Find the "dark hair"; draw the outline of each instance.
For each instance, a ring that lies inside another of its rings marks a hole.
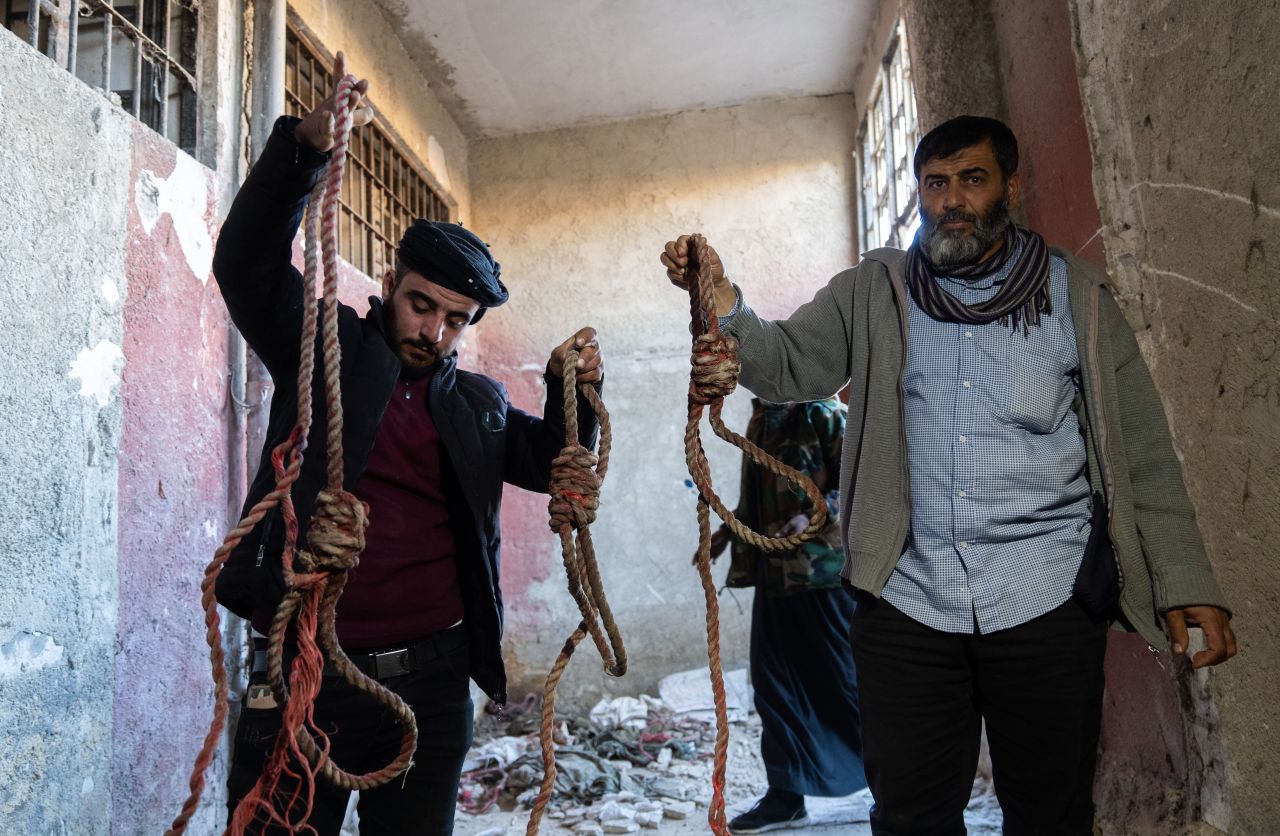
[[[949,157],[959,151],[989,140],[1005,180],[1018,170],[1019,153],[1017,141],[1012,131],[1002,122],[993,118],[967,115],[963,115],[944,122],[927,133],[920,141],[916,149],[913,162],[915,176],[918,181],[923,165],[931,160]]]

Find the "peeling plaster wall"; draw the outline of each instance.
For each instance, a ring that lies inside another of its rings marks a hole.
[[[370,98],[406,143],[416,158],[436,177],[458,204],[459,216],[465,223],[472,215],[467,141],[455,121],[445,110],[399,40],[401,33],[390,24],[381,10],[368,0],[292,0],[290,6],[326,49],[335,54],[341,50],[346,55],[348,71],[370,79]]]
[[[117,613],[117,464],[121,433],[122,300],[127,290],[124,265],[125,205],[128,198],[130,119],[7,31],[0,28],[0,217],[0,261],[4,266],[0,294],[0,474],[4,523],[0,528],[0,820],[7,833],[107,833],[112,815],[112,675]]]
[[[213,173],[147,128],[133,124],[131,191],[128,203],[117,210],[129,218],[125,252],[129,288],[124,307],[124,422],[121,446],[119,611],[114,716],[115,832],[154,832],[165,829],[185,795],[188,774],[211,718],[213,697],[199,588],[203,569],[227,531],[229,425],[228,316],[211,274],[217,184]],[[222,818],[224,760],[220,752],[200,812],[192,824],[193,832],[214,832]]]
[[[1238,659],[1190,680],[1179,696],[1186,732],[1186,748],[1173,754],[1186,759],[1191,780],[1180,803],[1208,824],[1234,834],[1273,834],[1280,815],[1274,780],[1280,772],[1280,708],[1280,630],[1273,615],[1280,604],[1280,568],[1273,553],[1280,538],[1280,340],[1280,121],[1274,100],[1280,77],[1275,51],[1280,5],[1234,1],[1209,5],[1172,2],[1150,3],[1140,16],[1124,4],[1071,0],[1076,50],[1094,160],[1094,186],[1102,216],[1108,265],[1166,406],[1211,559],[1234,610],[1233,625],[1242,646]],[[1111,823],[1115,832],[1131,832],[1120,823]]]
[[[653,692],[661,675],[706,664],[702,594],[690,560],[696,544],[695,493],[688,486],[682,445],[688,361],[688,301],[668,284],[657,256],[666,240],[699,230],[716,246],[753,306],[765,316],[784,317],[854,259],[851,155],[855,131],[851,96],[789,100],[479,142],[471,148],[476,230],[493,246],[513,298],[479,324],[481,368],[506,383],[516,405],[541,413],[541,374],[552,348],[582,325],[599,330],[607,366],[605,396],[614,423],[614,449],[594,537],[608,594],[631,656],[631,669],[622,681],[605,678],[592,650],[580,651],[561,687],[564,701],[586,707],[601,694]],[[546,498],[510,488],[504,506],[503,588],[507,604],[507,655],[516,687],[537,688],[578,616],[566,589],[557,542],[546,529]],[[726,668],[745,666],[751,591],[726,591],[720,598]],[[713,436],[707,444],[719,492],[731,506],[736,502],[740,454]],[[729,425],[742,429],[749,414],[749,394],[733,394],[726,411]],[[715,572],[722,582],[726,560]]]
[[[216,223],[237,169],[237,127],[211,118],[234,100],[232,48],[240,19],[233,9],[204,7],[210,71],[219,75],[204,125],[205,157],[219,161],[216,174],[0,29],[0,109],[15,116],[0,121],[0,207],[7,226],[0,234],[0,261],[7,266],[0,338],[10,363],[0,394],[6,401],[0,468],[14,521],[4,532],[0,600],[0,820],[6,833],[137,833],[163,830],[186,793],[186,778],[211,716],[212,694],[199,598],[200,574],[228,525],[228,319],[209,273]],[[209,772],[204,805],[192,823],[192,832],[214,832],[222,818],[224,767],[221,757]]]

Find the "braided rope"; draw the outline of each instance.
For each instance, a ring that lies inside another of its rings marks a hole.
[[[737,357],[737,340],[721,333],[714,303],[709,249],[704,237],[696,233],[689,237],[689,259],[684,275],[689,290],[693,338],[685,449],[690,476],[698,489],[697,512],[699,539],[696,561],[706,605],[706,633],[716,724],[712,780],[713,797],[708,812],[708,825],[717,836],[728,834],[724,795],[729,734],[720,647],[718,598],[711,569],[711,539],[710,512],[714,510],[736,537],[764,551],[791,550],[811,539],[826,523],[828,514],[824,497],[811,479],[801,472],[782,463],[724,425],[721,415],[723,399],[735,389],[741,366]],[[715,434],[742,450],[748,459],[803,489],[814,511],[804,531],[785,537],[762,536],[738,520],[714,492],[710,470],[700,436],[700,422],[705,410]]]
[[[608,674],[619,677],[625,674],[627,665],[626,653],[620,633],[605,595],[589,526],[595,519],[599,504],[599,491],[607,471],[612,441],[611,424],[608,413],[594,386],[576,383],[577,351],[569,350],[562,369],[565,422],[565,446],[552,464],[548,510],[550,527],[559,534],[569,590],[582,615],[582,620],[563,646],[546,679],[540,729],[540,745],[544,768],[543,780],[533,806],[526,831],[527,836],[535,836],[553,791],[557,772],[554,744],[554,709],[558,684],[576,648],[588,634],[592,637]],[[580,388],[601,424],[598,456],[581,445],[578,439],[577,392]]]
[[[224,727],[228,708],[228,689],[214,587],[217,577],[230,554],[272,508],[280,506],[286,533],[282,562],[287,589],[272,622],[268,654],[268,676],[284,722],[260,781],[235,809],[227,831],[239,835],[257,818],[292,833],[307,828],[318,774],[339,788],[361,790],[384,784],[410,767],[418,736],[411,709],[396,695],[358,670],[339,646],[335,630],[335,608],[350,569],[357,565],[367,523],[367,507],[343,488],[342,409],[340,379],[341,351],[337,336],[337,208],[351,126],[349,101],[356,79],[348,75],[339,81],[335,94],[335,144],[326,173],[309,198],[305,229],[302,330],[298,376],[298,417],[292,433],[271,452],[277,485],[228,534],[204,572],[201,589],[215,693],[214,716],[189,780],[190,793],[166,834],[183,834],[204,793],[204,777]],[[314,725],[314,700],[321,686],[324,661],[320,645],[346,681],[385,705],[404,727],[400,751],[387,767],[362,775],[347,774],[328,758],[328,737]],[[299,476],[312,421],[311,396],[317,328],[316,275],[320,259],[324,269],[322,342],[327,418],[327,488],[318,494],[305,550],[297,551],[298,522],[290,490]],[[283,647],[289,624],[296,616],[298,651],[286,686],[283,673]],[[276,791],[282,775],[297,783],[287,798]],[[301,802],[300,825],[290,822],[290,812]],[[295,555],[303,571],[294,571]]]

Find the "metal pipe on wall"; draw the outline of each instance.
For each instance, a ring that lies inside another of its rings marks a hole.
[[[284,67],[286,0],[246,0],[244,5],[242,67],[242,118],[248,117],[248,165],[255,161],[265,145],[275,121],[284,111]],[[229,338],[228,355],[233,416],[228,446],[228,516],[231,524],[238,520],[257,461],[265,441],[272,389],[271,380],[262,363],[250,349],[237,329],[231,328]],[[233,739],[239,719],[239,698],[248,682],[248,669],[238,661],[251,657],[248,623],[228,613],[224,624],[223,639],[227,653],[231,693],[230,712],[224,744]]]
[[[275,121],[284,112],[285,94],[285,40],[287,9],[285,0],[254,0],[251,13],[252,39],[247,45],[246,70],[250,75],[250,160],[256,160],[265,146]],[[237,435],[244,433],[244,470],[239,493],[241,501],[255,462],[265,442],[272,385],[267,370],[236,331],[230,350],[233,373],[233,386],[239,396],[236,406]]]

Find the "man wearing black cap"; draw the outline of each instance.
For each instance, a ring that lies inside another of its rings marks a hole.
[[[337,610],[338,640],[357,666],[402,696],[416,714],[419,738],[413,766],[393,783],[360,794],[361,833],[450,834],[460,771],[471,737],[470,678],[496,702],[505,702],[498,522],[503,482],[546,493],[551,462],[563,445],[564,418],[559,370],[570,347],[580,349],[578,381],[599,384],[603,370],[594,330],[586,327],[552,351],[543,420],[511,406],[501,383],[457,368],[456,346],[469,326],[508,298],[499,267],[482,240],[458,224],[417,220],[398,245],[396,266],[382,277],[382,293],[365,316],[340,305],[346,487],[369,505],[370,524],[359,566],[352,570]],[[304,119],[282,118],[234,203],[219,237],[213,270],[234,322],[270,372],[275,389],[263,458],[245,504],[247,510],[275,486],[269,452],[292,431],[298,410],[296,384],[303,303],[300,274],[291,264],[292,247],[307,196],[321,175],[334,139],[332,98]],[[402,731],[379,705],[327,669],[315,708],[315,725],[329,734],[331,758],[348,772],[361,773],[386,766],[398,750]],[[236,549],[217,580],[217,600],[265,635],[284,590],[280,558],[285,528],[276,511],[268,515]],[[252,788],[274,743],[281,717],[265,683],[264,654],[259,652],[239,722],[228,782],[229,810]],[[317,363],[309,452],[293,491],[302,543],[325,474],[324,388]],[[308,824],[320,834],[338,834],[349,797],[320,781]],[[355,126],[370,122],[363,80],[352,95]],[[580,441],[590,447],[598,429],[588,406],[580,410]],[[344,74],[341,53],[334,74]]]

